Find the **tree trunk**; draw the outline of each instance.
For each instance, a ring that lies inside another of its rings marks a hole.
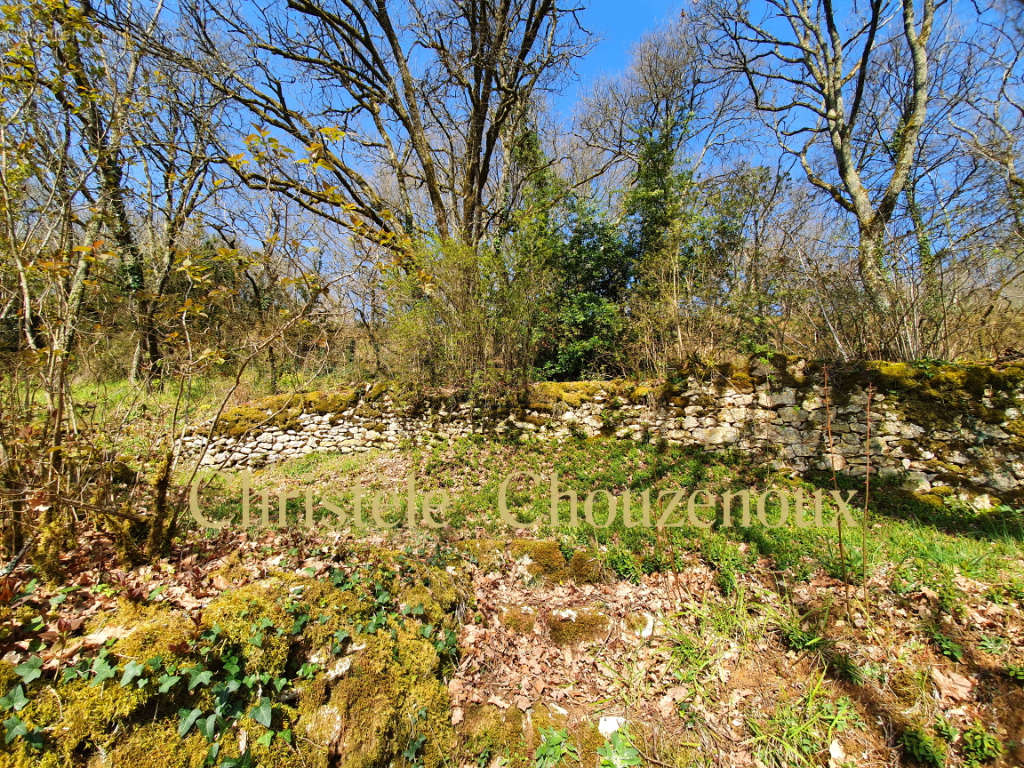
[[[885,273],[885,222],[876,216],[865,222],[859,220],[858,270],[873,311],[880,319],[887,318],[892,307],[891,285]]]

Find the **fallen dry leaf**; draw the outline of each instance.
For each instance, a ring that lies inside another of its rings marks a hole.
[[[971,692],[974,684],[971,679],[954,671],[943,672],[940,668],[932,668],[931,673],[932,678],[942,698],[961,701],[971,700]]]

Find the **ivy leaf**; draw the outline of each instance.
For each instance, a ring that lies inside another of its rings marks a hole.
[[[628,735],[622,728],[613,733],[610,740],[602,747],[597,749],[597,753],[600,757],[600,768],[633,768],[642,765],[641,756],[632,744]]]
[[[16,738],[28,735],[28,729],[24,722],[15,716],[6,719],[3,723],[5,730],[5,743],[10,744]]]
[[[167,693],[181,678],[181,676],[165,674],[159,678],[159,684],[158,689],[159,693]]]
[[[39,678],[42,674],[41,669],[43,662],[40,657],[34,656],[14,668],[15,673],[18,674],[26,685]]]
[[[0,698],[0,706],[4,709],[13,709],[18,712],[28,704],[28,700],[25,695],[23,686],[20,684],[10,690],[4,697]]]
[[[270,728],[272,720],[272,711],[270,699],[264,697],[258,705],[249,713],[253,720],[267,728]]]
[[[237,677],[241,670],[241,665],[237,658],[232,656],[224,658],[223,665],[224,670],[232,678]]]
[[[106,656],[98,656],[95,660],[92,666],[92,672],[95,676],[93,683],[95,685],[101,685],[105,680],[112,679],[115,675],[116,669],[107,661]]]
[[[425,741],[425,736],[421,735],[418,735],[411,738],[405,750],[402,754],[409,762],[415,764],[417,756],[419,753]]]
[[[209,685],[212,680],[213,672],[206,670],[201,666],[197,666],[189,672],[190,678],[187,690],[191,691],[201,685]]]
[[[214,765],[219,754],[221,745],[220,742],[215,742],[210,745],[204,765]]]
[[[269,747],[272,741],[274,736],[274,731],[268,730],[260,736],[255,743],[265,748]]]
[[[179,712],[180,719],[177,731],[180,737],[186,736],[203,712],[198,709],[189,710],[183,707]]]
[[[127,687],[129,685],[145,671],[145,665],[142,664],[133,660],[127,663],[120,681],[120,685],[123,687]]]
[[[201,735],[208,741],[213,742],[216,731],[217,717],[217,714],[212,714],[207,717],[200,720],[197,728]]]
[[[338,630],[333,635],[334,642],[332,646],[332,652],[337,655],[341,653],[346,641],[350,640],[350,634],[344,630]]]

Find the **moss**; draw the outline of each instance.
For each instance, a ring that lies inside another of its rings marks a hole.
[[[110,750],[106,760],[99,761],[96,765],[123,766],[132,766],[136,768],[164,767],[171,768],[200,768],[204,765],[209,744],[195,731],[183,739],[178,736],[176,726],[170,721],[159,721],[144,724],[132,730]]]
[[[474,562],[485,572],[493,571],[501,564],[505,549],[504,542],[492,539],[473,539],[460,541],[455,544],[456,548],[466,553],[469,559]]]
[[[242,647],[251,670],[258,673],[267,673],[275,677],[282,675],[287,664],[291,642],[288,631],[294,620],[286,610],[291,588],[296,585],[293,581],[274,576],[221,594],[202,613],[202,625],[208,628],[218,626],[226,640]],[[269,622],[269,626],[260,628],[260,622]]]
[[[660,400],[658,390],[649,384],[638,384],[626,394],[626,399],[633,404],[643,404],[647,402],[653,397]]]
[[[501,623],[519,634],[527,634],[533,631],[536,621],[536,616],[531,609],[526,609],[519,607],[509,607],[504,610],[500,617]]]
[[[502,709],[490,704],[467,706],[464,720],[459,729],[462,748],[468,761],[475,762],[479,759],[489,762],[496,756],[502,756],[512,768],[523,768],[530,763],[527,757],[527,745],[524,732],[524,716],[518,708]]]
[[[304,401],[304,411],[313,413],[322,414],[338,413],[346,410],[359,399],[359,392],[354,388],[333,391],[309,393]]]
[[[454,749],[456,739],[450,723],[448,692],[440,678],[440,660],[432,644],[417,633],[396,626],[393,633],[381,633],[365,639],[366,648],[357,653],[351,669],[333,688],[328,703],[304,714],[299,721],[307,737],[322,748],[326,747],[340,768],[364,768],[394,763],[414,738],[422,735],[425,739],[419,758],[424,768],[434,768],[448,760]]]
[[[19,677],[14,671],[14,665],[8,661],[0,659],[0,692],[7,692],[13,685],[19,681]]]
[[[280,429],[294,429],[301,426],[299,417],[304,414],[336,414],[346,410],[359,400],[359,392],[355,389],[336,390],[277,395],[268,397],[227,410],[220,417],[214,434],[236,437],[268,427],[276,427]]]
[[[596,751],[605,744],[605,740],[600,732],[596,723],[584,721],[577,724],[570,729],[570,734],[577,747],[581,768],[596,768],[600,763],[600,757]]]
[[[540,415],[526,414],[521,417],[521,421],[537,426],[542,426],[550,422],[550,418],[546,416]]]
[[[398,599],[401,606],[411,608],[422,607],[424,612],[423,616],[426,621],[433,624],[438,624],[442,622],[450,611],[451,602],[454,596],[445,594],[444,586],[443,581],[439,579],[440,602],[432,589],[420,583],[404,589],[399,593]]]
[[[739,393],[753,393],[757,382],[752,378],[748,372],[741,371],[732,373],[728,379],[729,384]]]
[[[526,539],[516,539],[511,542],[509,549],[511,556],[517,560],[527,557],[530,562],[527,567],[530,573],[535,576],[542,576],[550,580],[563,580],[567,574],[567,564],[564,556],[557,543],[549,541],[541,541]]]
[[[557,645],[561,646],[574,645],[594,639],[606,632],[609,624],[607,617],[599,613],[586,611],[562,616],[554,614],[549,614],[546,619],[551,639]]]
[[[48,730],[47,738],[56,745],[55,751],[65,761],[85,747],[105,748],[113,742],[120,723],[128,721],[154,694],[151,690],[123,688],[115,684],[94,685],[82,680],[75,680],[47,690],[37,691],[20,715],[29,728],[43,728]]]
[[[246,671],[290,677],[301,662],[314,660],[322,666],[311,680],[296,681],[297,705],[274,703],[275,730],[289,729],[297,735],[292,745],[276,737],[267,745],[256,744],[263,727],[244,719],[249,748],[257,765],[326,767],[329,763],[345,768],[402,763],[401,755],[420,734],[427,739],[417,759],[426,768],[435,768],[453,754],[455,740],[440,657],[432,639],[420,634],[425,622],[453,629],[455,605],[465,598],[456,574],[397,552],[369,548],[347,553],[360,561],[361,584],[343,591],[326,580],[281,572],[220,595],[204,611],[197,625],[187,616],[158,605],[123,603],[92,628],[132,627],[111,648],[118,660],[186,655],[198,631],[218,626],[222,644],[241,647]],[[169,765],[187,768],[204,764],[208,745],[195,732],[184,740],[177,736],[177,709],[183,704],[209,711],[214,704],[212,692],[205,689],[186,700],[158,695],[153,686],[121,688],[114,680],[101,687],[78,680],[34,691],[21,715],[29,728],[45,728],[49,744],[45,753],[35,754],[19,741],[7,749],[0,764],[12,755],[16,766],[69,765]],[[370,585],[377,583],[390,592],[388,627],[373,635],[362,634],[357,628],[376,607]],[[339,669],[333,662],[337,631],[344,630],[353,638],[346,657],[351,667]],[[395,603],[424,606],[422,619],[397,616]],[[232,736],[221,741],[221,758],[238,756],[238,739]],[[0,665],[0,680],[15,681],[10,664]],[[297,615],[305,618],[301,631],[294,629]]]
[[[931,493],[915,493],[913,495],[915,499],[922,503],[937,509],[944,509],[945,505],[943,498],[937,494]]]
[[[383,382],[378,382],[373,384],[364,397],[364,402],[374,402],[383,396],[388,390],[388,385]]]
[[[591,402],[599,392],[606,388],[613,388],[613,382],[586,381],[578,382],[539,382],[531,386],[530,392],[532,396],[531,400],[539,404],[562,402],[572,408],[577,408],[585,402]]]
[[[567,722],[567,715],[544,704],[538,704],[531,709],[528,714],[529,727],[526,737],[528,750],[535,751],[542,741],[542,734],[544,730],[549,729],[561,730],[566,728]]]
[[[67,761],[62,762],[57,753],[50,751],[42,753],[20,742],[6,747],[7,753],[0,751],[0,764],[7,768],[63,768],[69,764]]]
[[[123,600],[116,611],[102,615],[99,620],[90,625],[89,631],[97,631],[107,628],[123,627],[129,630],[127,635],[118,639],[112,647],[113,654],[123,660],[132,660],[143,662],[156,656],[168,657],[181,654],[197,633],[195,625],[187,616],[157,604],[142,605]]]
[[[570,578],[578,583],[599,583],[605,580],[604,573],[600,559],[596,554],[591,552],[578,551],[573,554],[568,566]]]
[[[246,560],[241,550],[236,550],[226,556],[222,566],[210,572],[209,577],[213,583],[226,583],[232,588],[236,588],[253,580],[252,572],[246,566]]]

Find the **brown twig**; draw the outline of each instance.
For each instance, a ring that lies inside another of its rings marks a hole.
[[[866,418],[867,424],[865,443],[866,462],[865,473],[865,492],[862,523],[862,593],[865,606],[867,606],[867,531],[869,515],[870,487],[871,461],[871,406],[875,387],[869,383],[867,391]]]
[[[829,452],[829,464],[832,479],[833,489],[838,492],[838,483],[835,465],[835,457],[831,410],[830,386],[828,369],[826,365],[823,369],[823,378],[824,382],[823,391],[825,402],[826,430]],[[842,512],[837,515],[838,546],[841,564],[841,572],[844,589],[844,598],[847,618],[851,619],[848,575],[843,533],[843,523]]]

